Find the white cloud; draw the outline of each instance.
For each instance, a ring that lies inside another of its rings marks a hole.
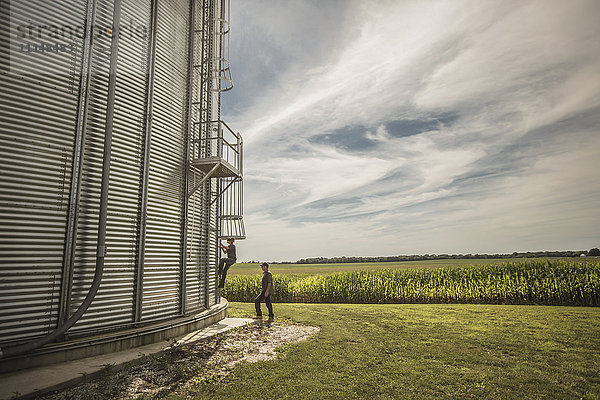
[[[600,125],[594,113],[600,106],[600,29],[595,26],[600,16],[600,3],[593,1],[560,2],[555,0],[522,2],[468,1],[344,2],[329,6],[319,3],[277,2],[280,20],[269,26],[269,11],[251,24],[243,43],[260,43],[263,60],[288,60],[279,64],[284,70],[268,69],[267,91],[243,93],[231,114],[223,113],[244,136],[246,147],[246,200],[249,258],[293,259],[315,255],[358,255],[424,252],[484,252],[597,246],[598,229],[583,217],[600,213],[600,205],[591,199],[599,190],[600,181],[592,176],[598,170]],[[343,20],[354,24],[314,22],[307,31],[300,29],[304,18],[319,14],[321,6],[325,15],[334,15],[333,10],[342,8]],[[390,122],[401,120],[416,121],[413,131],[393,131]],[[260,68],[251,63],[240,75],[258,78]],[[243,7],[248,19],[263,12],[249,3]],[[275,251],[269,243],[280,237],[290,238]],[[256,91],[259,83],[237,85]],[[440,118],[439,127],[425,122]],[[329,34],[322,44],[316,39]]]
[[[374,233],[370,233],[368,225],[355,222],[317,222],[309,224],[301,224],[275,220],[270,216],[256,213],[246,216],[248,238],[238,246],[241,256],[244,260],[269,261],[282,261],[297,260],[301,258],[310,257],[343,255],[345,247],[353,249],[358,254],[376,256],[385,248],[385,241]]]
[[[392,140],[389,133],[384,125],[379,125],[376,130],[375,133],[373,133],[369,131],[365,134],[365,137],[370,140],[384,143],[388,143]]]
[[[302,158],[286,158],[282,156],[267,159],[260,164],[260,168],[247,168],[246,177],[250,179],[273,181],[286,185],[293,185],[299,193],[305,194],[303,200],[295,205],[300,205],[346,192],[371,182],[385,175],[391,167],[389,162],[381,159],[360,157],[342,153],[331,147],[322,147],[312,146],[313,154]]]

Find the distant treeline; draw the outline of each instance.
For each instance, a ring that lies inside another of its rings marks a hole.
[[[600,256],[600,250],[596,248],[587,251],[583,250],[575,251],[549,251],[527,252],[514,252],[510,254],[435,254],[413,255],[384,256],[376,257],[317,257],[301,259],[295,262],[280,262],[277,264],[315,264],[338,263],[374,263],[412,261],[422,261],[452,259],[495,259],[518,258],[566,257],[580,257],[582,254],[588,256]]]

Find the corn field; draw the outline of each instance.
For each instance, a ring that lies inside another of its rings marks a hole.
[[[464,268],[358,271],[306,276],[280,275],[273,269],[275,292],[273,300],[279,302],[332,303],[449,303],[516,304],[600,306],[600,263],[579,263],[553,260],[502,264]],[[251,276],[233,276],[228,279],[222,295],[230,301],[251,302],[260,292],[261,274]]]

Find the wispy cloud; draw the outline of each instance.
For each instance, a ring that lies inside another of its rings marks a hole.
[[[600,16],[600,4],[594,1],[463,2],[291,2],[233,4],[235,28],[245,19],[244,36],[232,37],[233,64],[238,76],[229,107],[224,94],[224,114],[244,135],[246,143],[246,202],[249,258],[294,259],[313,255],[392,254],[416,252],[470,252],[592,247],[598,245],[600,180],[593,178],[600,166],[600,30],[596,23]],[[290,239],[276,248],[269,242],[282,236]],[[329,237],[337,240],[325,247]]]

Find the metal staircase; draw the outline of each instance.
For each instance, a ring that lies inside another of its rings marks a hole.
[[[223,121],[201,121],[196,123],[194,128],[195,136],[191,141],[192,148],[190,152],[193,156],[190,162],[190,166],[194,172],[200,172],[204,174],[203,178],[195,185],[188,194],[190,197],[207,179],[214,178],[234,178],[238,180],[242,179],[242,161],[243,142],[240,134],[233,132],[229,126]]]
[[[229,59],[229,0],[214,0],[201,2],[195,15],[194,48],[194,57],[192,67],[190,115],[192,128],[188,140],[188,163],[187,172],[190,185],[186,198],[191,199],[199,189],[203,193],[209,193],[209,207],[217,207],[217,222],[211,229],[215,231],[217,238],[226,238],[245,239],[245,230],[243,220],[243,141],[241,135],[233,131],[220,117],[220,94],[233,88]]]

